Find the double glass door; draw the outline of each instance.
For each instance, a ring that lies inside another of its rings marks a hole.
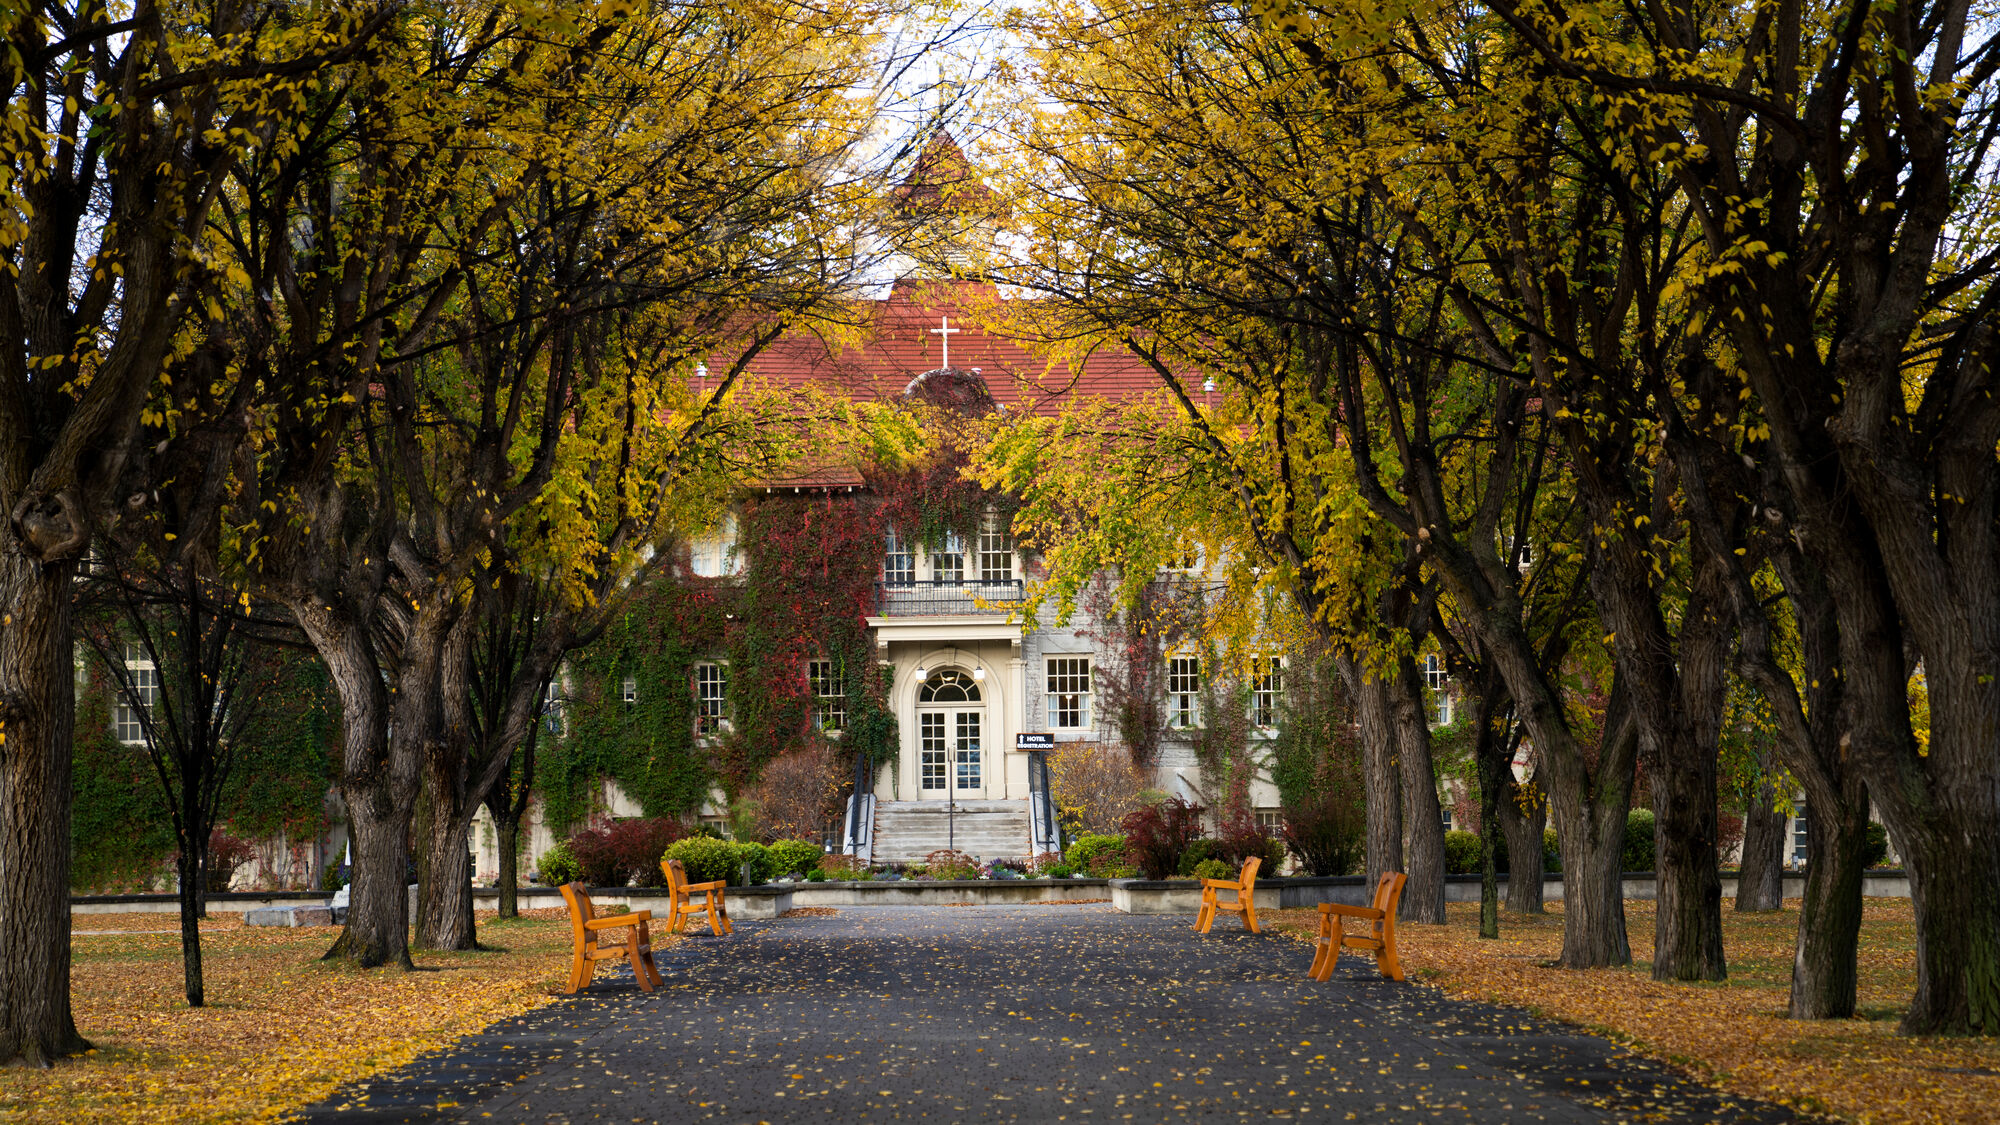
[[[966,798],[983,796],[984,774],[982,728],[983,710],[923,709],[918,712],[919,740],[920,796],[927,799]]]

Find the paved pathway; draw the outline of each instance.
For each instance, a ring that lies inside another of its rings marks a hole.
[[[1435,990],[1380,980],[1371,961],[1349,956],[1324,986],[1304,979],[1311,948],[1281,935],[1248,936],[1226,919],[1207,938],[1192,933],[1191,918],[1129,916],[1092,906],[842,908],[836,916],[741,924],[735,937],[682,942],[660,959],[667,986],[648,997],[624,970],[582,995],[505,1022],[403,1069],[344,1090],[307,1112],[310,1122],[472,1121],[533,1122],[980,1121],[1089,1122],[1241,1119],[1484,1122],[1793,1121],[1784,1109],[1720,1096],[1602,1041],[1507,1009],[1445,1000]]]

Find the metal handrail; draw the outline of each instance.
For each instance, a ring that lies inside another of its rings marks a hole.
[[[845,850],[850,854],[858,854],[862,843],[860,836],[860,818],[865,796],[872,795],[873,771],[869,768],[872,760],[867,753],[857,755],[853,789],[850,795]]]

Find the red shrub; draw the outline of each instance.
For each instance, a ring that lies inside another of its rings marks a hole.
[[[1178,797],[1135,810],[1123,819],[1121,827],[1125,835],[1125,848],[1146,879],[1171,879],[1177,870],[1181,856],[1202,833],[1201,817],[1202,809]]]
[[[634,883],[647,887],[664,885],[664,877],[659,865],[663,854],[669,845],[687,835],[688,831],[679,821],[667,818],[600,819],[571,836],[568,843],[579,866],[581,880],[592,886],[617,887]]]

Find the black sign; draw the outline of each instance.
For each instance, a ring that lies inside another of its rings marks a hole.
[[[1016,751],[1052,750],[1055,745],[1055,736],[1051,733],[1016,733]]]

